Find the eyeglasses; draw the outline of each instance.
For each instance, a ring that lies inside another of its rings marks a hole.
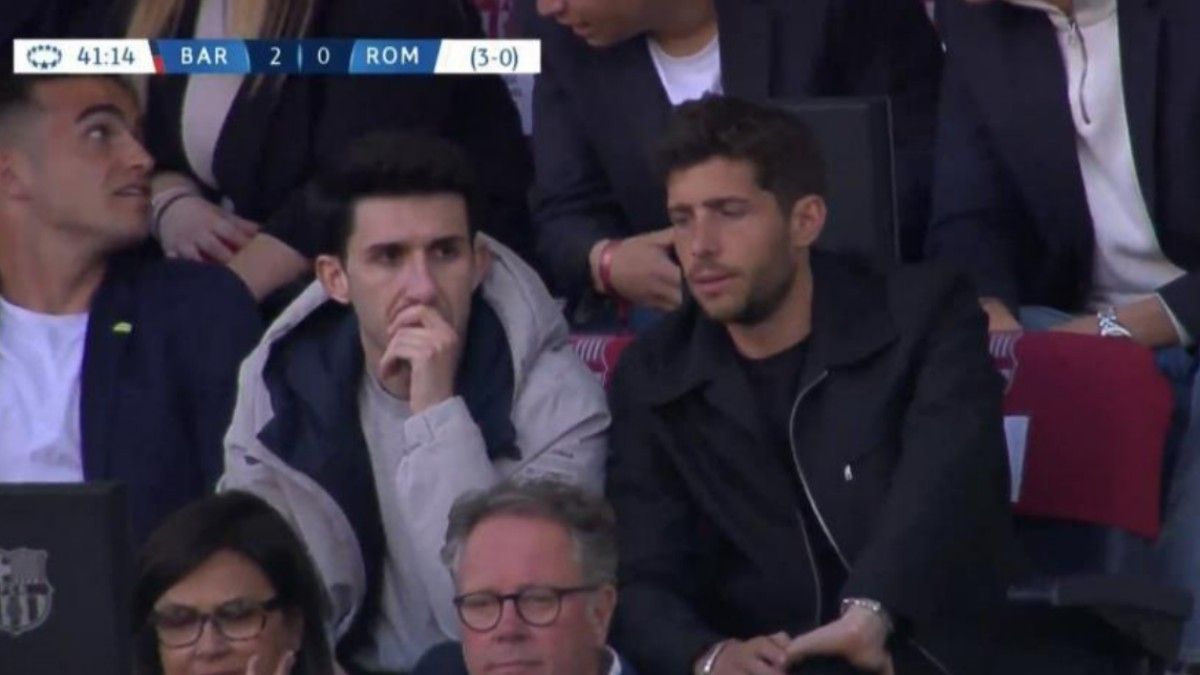
[[[180,606],[153,612],[149,620],[155,630],[160,644],[166,647],[177,648],[191,646],[199,640],[205,624],[211,622],[213,627],[227,640],[236,641],[253,639],[262,633],[267,620],[268,613],[279,608],[282,603],[278,596],[264,601],[241,599],[232,600],[216,607],[211,613],[202,613],[193,608]]]
[[[527,625],[544,627],[556,622],[561,610],[562,598],[568,595],[598,590],[599,584],[562,588],[544,586],[528,587],[516,593],[502,595],[485,591],[456,596],[453,600],[462,623],[468,628],[477,632],[490,631],[498,625],[502,616],[504,602],[512,600],[518,615]]]

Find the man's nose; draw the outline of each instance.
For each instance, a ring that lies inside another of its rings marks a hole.
[[[689,250],[694,257],[708,257],[719,251],[719,233],[717,224],[711,218],[703,214],[696,217],[691,227],[691,235],[689,245]]]
[[[515,601],[503,603],[500,609],[501,613],[499,621],[494,629],[494,639],[501,641],[518,641],[526,639],[530,632],[530,627],[518,614]]]
[[[427,305],[433,304],[437,296],[437,285],[427,262],[417,256],[408,267],[404,276],[401,292],[410,302]]]
[[[145,174],[149,174],[153,169],[155,162],[153,158],[140,141],[130,135],[128,142],[128,146],[126,150],[126,161],[129,167],[136,169]]]

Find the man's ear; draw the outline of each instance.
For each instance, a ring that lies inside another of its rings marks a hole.
[[[477,235],[474,238],[472,254],[474,258],[474,278],[472,281],[472,289],[476,290],[486,277],[491,265],[493,261],[493,254],[490,248],[487,247],[482,238]]]
[[[827,208],[824,200],[820,195],[811,194],[803,196],[795,202],[789,215],[789,227],[791,231],[793,244],[801,247],[808,248],[814,244],[823,230],[827,215]]]
[[[617,590],[612,584],[603,584],[595,593],[594,599],[589,608],[589,616],[596,632],[595,636],[598,647],[602,647],[606,644],[610,626],[617,602]]]
[[[33,180],[32,164],[29,157],[24,153],[12,147],[0,148],[0,193],[10,199],[24,199],[28,198]]]
[[[341,259],[337,255],[322,254],[315,259],[315,270],[316,276],[321,283],[326,293],[336,301],[342,304],[349,304],[350,300],[348,278]]]

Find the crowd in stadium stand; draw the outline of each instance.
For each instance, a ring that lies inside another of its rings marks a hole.
[[[688,675],[944,675],[1200,673],[1200,614],[1154,615],[1157,598],[1200,598],[1200,5],[1195,0],[283,0],[29,0],[0,8],[3,37],[256,38],[538,38],[542,68],[532,82],[498,76],[15,76],[9,52],[0,61],[0,483],[124,482],[137,560],[131,635],[136,673],[272,675]],[[1126,480],[1147,482],[1145,528],[1121,517],[1058,518],[1023,503],[1022,487],[1104,502],[1114,486],[1028,479],[1065,458],[1071,437],[1045,441],[1050,418],[1009,407],[1024,336],[1047,341],[1066,378],[1136,370],[1169,394],[1160,410],[1117,377],[1089,413],[1060,400],[1068,415],[1130,420],[1136,463],[1091,447],[1078,450]],[[883,220],[854,230],[881,234],[884,260],[846,250],[838,154],[858,152],[803,121],[795,106],[829,100],[874,102],[885,111],[884,151],[863,164],[886,178]],[[1067,607],[1059,590],[1082,578],[1100,589]],[[1087,357],[1115,340],[1129,347],[1120,363]]]

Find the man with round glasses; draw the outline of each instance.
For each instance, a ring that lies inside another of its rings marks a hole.
[[[413,675],[483,674],[490,673],[556,675],[632,675],[632,668],[606,646],[609,623],[616,605],[615,585],[617,558],[614,517],[610,507],[601,499],[556,482],[538,481],[521,485],[501,484],[487,491],[465,494],[452,508],[442,559],[451,571],[458,595],[454,599],[463,634],[461,648],[454,644],[434,648],[418,665]]]

